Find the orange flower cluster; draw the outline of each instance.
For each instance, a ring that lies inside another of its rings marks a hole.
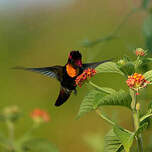
[[[142,49],[141,48],[137,48],[136,51],[136,56],[145,56],[146,52]]]
[[[128,86],[129,87],[134,90],[137,91],[137,95],[139,90],[140,89],[145,88],[150,82],[146,80],[142,74],[134,73],[133,75],[129,76],[128,75],[128,80],[126,82]]]
[[[51,119],[50,118],[47,112],[44,111],[40,109],[36,109],[32,111],[34,112],[31,113],[31,116],[34,122],[38,123],[43,122],[47,122]]]
[[[88,80],[96,74],[96,73],[95,69],[89,68],[85,70],[84,71],[84,72],[76,78],[75,83],[76,81],[76,86],[77,84],[80,88],[84,82]]]

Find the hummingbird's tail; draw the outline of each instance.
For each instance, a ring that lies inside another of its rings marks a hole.
[[[70,97],[72,90],[68,90],[68,89],[61,87],[59,95],[55,103],[55,106],[59,106],[63,104],[65,102],[66,102],[69,97]]]

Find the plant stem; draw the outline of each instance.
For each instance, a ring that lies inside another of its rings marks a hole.
[[[95,88],[99,90],[103,91],[102,88],[90,81],[89,80],[89,84],[93,86]]]
[[[104,93],[109,94],[110,94],[115,92],[116,91],[110,88],[101,87],[97,85],[90,81],[89,80],[89,84],[98,90],[99,90]]]
[[[15,152],[14,143],[14,126],[13,122],[12,122],[8,120],[7,122],[8,130],[9,134],[10,146],[9,148],[11,152]]]
[[[96,112],[102,119],[106,120],[106,122],[107,122],[111,125],[113,126],[116,125],[115,123],[104,115],[102,114],[101,113],[99,109],[97,109]]]
[[[96,109],[96,113],[100,116],[99,117],[103,119],[108,123],[113,126],[116,126],[117,124],[108,118],[108,117],[101,113],[100,109]],[[126,132],[131,133],[133,132],[128,131],[130,130],[124,129]]]
[[[39,124],[33,123],[32,127],[23,135],[24,138],[30,136],[35,129],[39,127]]]
[[[128,13],[123,19],[120,24],[116,27],[114,31],[113,31],[108,35],[104,37],[99,38],[86,44],[83,45],[86,47],[91,47],[100,43],[111,40],[115,38],[118,38],[116,35],[122,28],[126,23],[131,16],[141,10],[141,7],[137,8],[132,8]]]
[[[137,100],[136,96],[136,92],[135,91],[130,89],[130,94],[132,98],[131,109],[132,107],[133,117],[134,125],[135,133],[139,128],[140,121],[139,118],[139,112],[136,108]],[[136,138],[138,146],[138,152],[143,152],[143,145],[142,138],[141,134],[140,134],[136,136]]]

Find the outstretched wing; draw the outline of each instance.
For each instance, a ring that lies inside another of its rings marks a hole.
[[[60,81],[60,78],[61,80],[62,76],[61,77],[63,68],[62,66],[51,66],[53,67],[49,67],[35,68],[30,68],[18,67],[12,68],[14,69],[18,69],[30,71],[36,72],[44,75],[49,77],[56,78]]]
[[[72,90],[69,90],[65,88],[61,87],[58,98],[57,99],[55,103],[55,106],[59,106],[63,104],[65,102],[66,102],[69,97],[70,97]]]
[[[93,68],[94,69],[99,65],[106,62],[110,62],[112,60],[103,60],[105,61],[96,62],[83,64],[82,66],[83,70],[90,68]]]

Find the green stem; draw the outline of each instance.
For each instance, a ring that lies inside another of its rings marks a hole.
[[[9,119],[6,123],[7,123],[9,136],[10,146],[9,148],[11,152],[15,152],[14,141],[14,126],[13,121],[12,123]]]
[[[136,108],[137,101],[136,92],[130,89],[130,94],[132,98],[132,102],[131,104],[133,115],[134,125],[135,133],[139,128],[140,121],[139,116],[139,112]],[[140,134],[136,136],[136,138],[138,146],[138,152],[143,152],[143,145],[142,138],[141,134]]]
[[[27,131],[23,136],[24,137],[30,136],[33,132],[33,131],[39,127],[39,124],[35,123],[33,123],[32,127],[28,130]]]
[[[100,116],[99,117],[103,119],[108,123],[113,126],[116,126],[117,124],[108,118],[108,117],[101,113],[100,109],[96,109],[96,113]],[[130,130],[124,129],[126,132],[131,133],[133,132],[128,131]]]
[[[103,92],[107,94],[111,94],[111,93],[116,91],[110,88],[108,88],[102,87],[102,88],[99,86],[90,81],[89,80],[89,84],[98,90],[101,90],[99,91]]]
[[[93,86],[95,88],[102,91],[102,88],[90,81],[89,80],[89,84]]]
[[[111,125],[113,126],[116,125],[115,123],[104,115],[102,114],[101,113],[99,109],[97,109],[96,112],[99,116]]]
[[[99,38],[91,42],[89,42],[89,44],[84,45],[87,47],[93,46],[97,44],[102,42],[111,40],[118,37],[115,35],[119,32],[126,23],[131,16],[137,12],[141,10],[141,7],[138,8],[132,8],[128,13],[123,19],[121,23],[115,28],[115,30],[108,35],[104,37]]]

